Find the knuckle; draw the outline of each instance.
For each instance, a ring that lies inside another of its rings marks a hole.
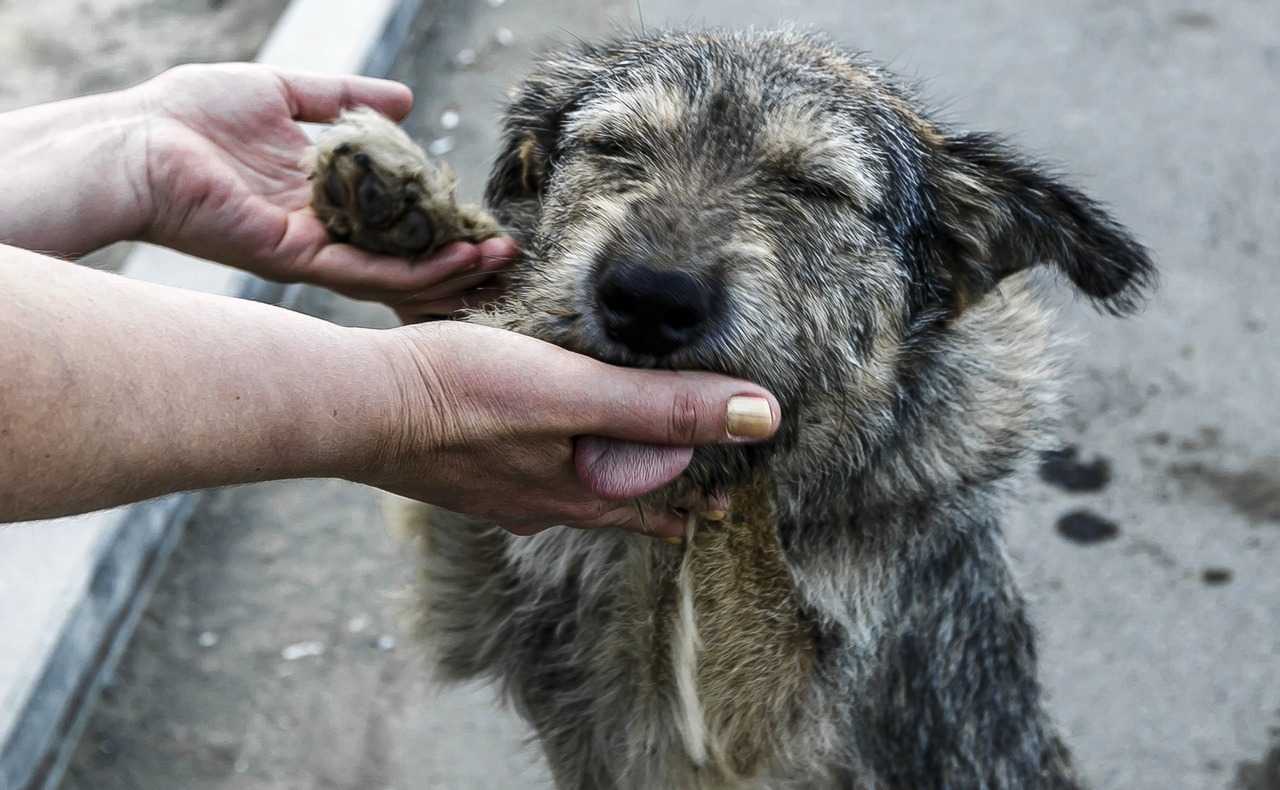
[[[612,518],[617,505],[597,500],[578,504],[566,509],[564,523],[580,528],[592,528],[609,525],[608,521]]]
[[[609,503],[601,501],[585,503],[574,508],[574,512],[572,518],[573,522],[594,522],[607,516],[614,507]]]
[[[669,443],[678,445],[691,444],[697,436],[700,423],[700,405],[698,399],[690,393],[680,393],[673,401],[669,419],[668,432]]]
[[[588,528],[629,528],[632,524],[632,516],[624,509],[615,509],[606,511],[587,521],[582,522],[581,526]]]
[[[633,525],[631,520],[623,517],[610,517],[612,518],[602,519],[595,524],[596,528],[610,529],[633,530]]]

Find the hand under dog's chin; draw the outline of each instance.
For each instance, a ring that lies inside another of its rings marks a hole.
[[[585,320],[579,316],[568,318],[529,309],[513,299],[504,304],[501,309],[473,315],[468,320],[530,336],[606,363],[622,367],[719,373],[744,378],[742,373],[723,369],[700,356],[696,348],[659,358],[634,354],[599,330],[584,329]],[[760,449],[741,445],[721,445],[696,448],[684,471],[659,490],[644,496],[645,505],[686,507],[689,501],[710,497],[747,482],[761,464]],[[636,496],[624,470],[627,466],[647,468],[649,476],[661,475],[662,469],[684,464],[689,452],[681,448],[651,447],[615,443],[609,449],[609,458],[598,472],[592,488],[609,492],[610,498],[626,499]],[[592,448],[594,454],[601,448]]]

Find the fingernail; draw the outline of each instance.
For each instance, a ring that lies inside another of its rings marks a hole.
[[[701,514],[701,517],[705,520],[713,522],[719,522],[724,521],[727,517],[727,511],[723,510],[710,510]]]
[[[767,399],[748,396],[734,396],[727,402],[726,423],[728,433],[732,438],[763,439],[770,435],[773,421],[770,403]]]

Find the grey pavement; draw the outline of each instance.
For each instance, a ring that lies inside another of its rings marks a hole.
[[[449,137],[465,197],[476,198],[495,146],[496,118],[504,92],[526,69],[531,52],[564,41],[647,24],[770,25],[784,20],[810,24],[924,82],[926,92],[958,125],[1007,132],[1014,141],[1059,163],[1149,243],[1163,272],[1162,290],[1143,315],[1127,322],[1102,317],[1063,297],[1061,334],[1073,338],[1072,417],[1064,439],[1110,467],[1109,482],[1098,490],[1074,494],[1035,480],[1009,519],[1009,541],[1043,635],[1043,667],[1052,705],[1092,786],[1130,790],[1182,788],[1280,789],[1280,438],[1278,434],[1280,261],[1280,4],[1259,0],[1187,5],[1156,2],[800,2],[665,0],[629,2],[478,0],[439,7],[397,65],[396,75],[416,86],[419,102],[409,125],[424,142]],[[375,493],[337,482],[300,481],[219,492],[199,512],[79,750],[67,788],[518,788],[547,786],[534,750],[520,747],[523,728],[482,690],[436,688],[396,616],[413,567],[412,552],[383,528]],[[312,293],[309,309],[346,323],[386,325],[382,309]],[[1083,509],[1116,527],[1110,539],[1094,541],[1057,525],[1064,514]],[[446,132],[437,120],[446,108],[458,111],[461,125]],[[300,644],[316,654],[286,661],[281,651]],[[463,50],[474,52],[474,65],[456,65]]]

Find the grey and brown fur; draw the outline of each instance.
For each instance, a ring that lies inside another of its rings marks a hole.
[[[913,97],[870,63],[803,33],[657,33],[548,56],[538,65],[507,112],[504,142],[487,187],[486,204],[527,251],[503,302],[471,317],[623,365],[719,371],[761,383],[780,398],[784,424],[770,444],[699,449],[689,470],[666,495],[727,491],[733,506],[727,523],[701,520],[683,548],[625,532],[554,529],[525,540],[451,513],[410,511],[424,537],[423,626],[447,678],[494,680],[536,730],[560,788],[1071,788],[1079,785],[1037,683],[1035,633],[1004,553],[999,514],[1012,481],[1050,441],[1057,388],[1046,316],[1030,292],[1027,270],[1048,264],[1107,312],[1129,311],[1153,275],[1145,252],[1092,201],[989,136],[946,129],[922,113]],[[638,266],[692,283],[705,295],[705,320],[690,341],[662,355],[641,353],[610,329],[600,282]],[[682,631],[682,569],[695,633]]]
[[[411,258],[426,256],[455,240],[477,243],[498,235],[498,225],[486,211],[475,206],[458,205],[455,198],[456,176],[446,163],[433,161],[398,127],[370,109],[358,109],[344,113],[342,121],[327,132],[311,150],[305,166],[312,175],[312,208],[334,238],[377,252]]]

